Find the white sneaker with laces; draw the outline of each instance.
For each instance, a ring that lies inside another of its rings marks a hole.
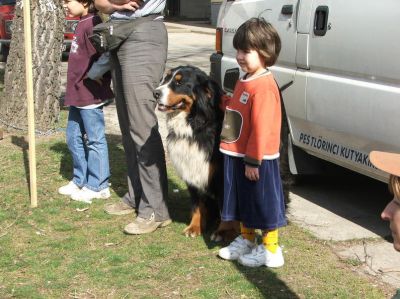
[[[110,193],[109,188],[106,188],[100,191],[96,192],[89,189],[85,187],[79,190],[79,191],[72,194],[71,195],[71,199],[77,201],[79,201],[91,204],[92,203],[92,199],[106,199],[110,197]]]
[[[255,244],[249,241],[241,236],[238,236],[235,240],[231,242],[229,246],[220,249],[218,255],[222,258],[226,260],[237,260],[241,255],[245,254],[250,253],[253,248],[254,248]]]
[[[278,247],[276,252],[273,253],[266,249],[264,245],[260,244],[251,251],[250,253],[240,256],[238,260],[239,263],[245,266],[252,267],[257,267],[265,265],[270,268],[278,268],[284,265],[284,260],[281,247]]]
[[[63,186],[58,189],[58,193],[62,195],[67,195],[69,196],[74,193],[79,191],[81,189],[72,181],[71,180],[68,184]]]

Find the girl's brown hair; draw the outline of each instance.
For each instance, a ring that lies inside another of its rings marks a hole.
[[[389,189],[389,190],[394,196],[396,198],[399,200],[400,200],[400,177],[394,175],[390,175],[389,180],[389,185],[388,183]]]
[[[281,41],[279,36],[277,32],[273,26],[262,18],[251,18],[240,26],[237,31],[234,37],[233,41],[233,45],[236,50],[240,49],[244,51],[252,50],[256,50],[265,60],[266,66],[272,66],[276,61],[279,55],[281,48]]]

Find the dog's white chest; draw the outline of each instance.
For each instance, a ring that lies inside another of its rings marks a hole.
[[[190,143],[185,139],[177,139],[172,141],[168,141],[168,145],[167,146],[170,159],[179,176],[187,183],[196,187],[200,189],[205,190],[208,184],[209,178],[210,165],[206,158],[206,153],[200,149],[196,143]]]

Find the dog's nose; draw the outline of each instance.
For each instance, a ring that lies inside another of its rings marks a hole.
[[[156,89],[153,91],[153,95],[156,100],[158,100],[161,96],[161,91]]]

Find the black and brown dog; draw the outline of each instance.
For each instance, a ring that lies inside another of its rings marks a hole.
[[[158,110],[167,113],[166,117],[168,133],[166,140],[169,158],[178,174],[188,186],[192,201],[192,218],[190,223],[183,232],[188,236],[194,237],[202,234],[207,226],[212,223],[212,219],[220,220],[220,213],[223,201],[223,157],[219,150],[220,136],[223,118],[223,111],[219,108],[223,92],[217,83],[213,81],[202,71],[196,67],[190,66],[181,66],[170,70],[164,78],[160,86],[155,90],[154,95],[158,103]],[[210,237],[216,241],[233,239],[238,233],[238,224],[234,222],[220,222],[218,228]]]

